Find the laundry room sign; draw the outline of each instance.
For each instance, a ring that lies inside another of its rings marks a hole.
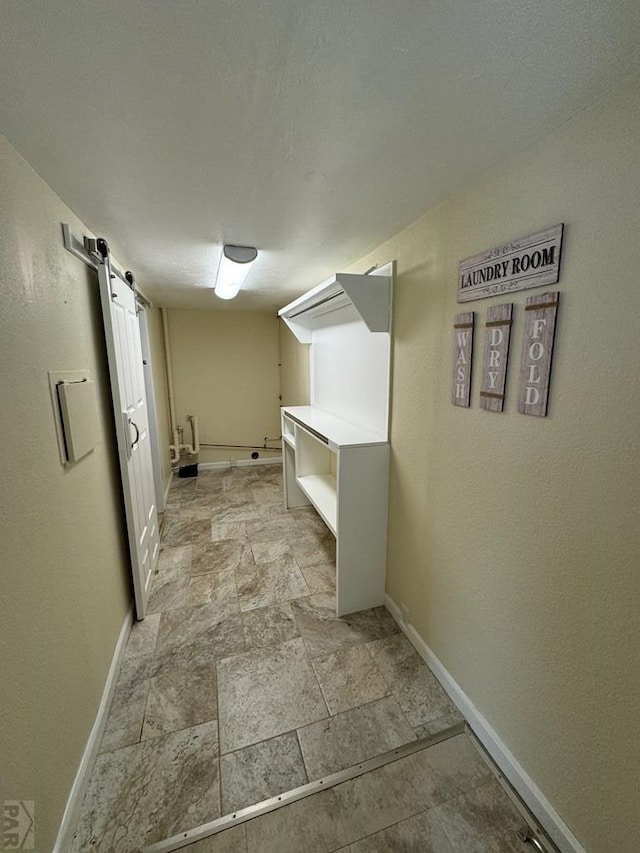
[[[458,302],[464,302],[556,283],[559,279],[561,251],[564,225],[562,223],[552,227],[479,253],[460,262],[458,282]]]

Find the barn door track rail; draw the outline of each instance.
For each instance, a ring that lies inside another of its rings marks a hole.
[[[73,233],[68,223],[62,223],[63,239],[65,248],[72,254],[93,270],[97,272],[98,264],[104,263],[105,253],[109,251],[107,241],[102,238],[96,238],[85,236],[81,237]],[[128,285],[135,293],[137,301],[145,307],[151,307],[151,304],[137,288],[134,274],[130,271],[121,272],[110,260],[111,273]]]

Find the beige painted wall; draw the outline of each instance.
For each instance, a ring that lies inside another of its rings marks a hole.
[[[151,308],[146,311],[152,364],[154,393],[155,397],[163,483],[163,488],[166,492],[171,476],[171,470],[169,446],[172,442],[170,431],[170,422],[167,391],[167,368],[163,343],[161,313],[159,308]]]
[[[591,853],[632,853],[637,850],[640,825],[638,798],[639,740],[635,732],[640,704],[640,473],[638,443],[640,413],[638,340],[640,247],[638,206],[640,197],[640,80],[615,98],[581,114],[544,141],[455,196],[353,266],[353,272],[397,258],[392,416],[392,462],[388,591],[395,601],[409,605],[413,625]],[[516,395],[525,299],[537,290],[513,295],[515,323],[505,414],[483,412],[478,402],[482,333],[477,334],[471,409],[458,409],[449,403],[452,368],[452,317],[458,310],[475,309],[481,321],[489,305],[506,299],[481,300],[461,309],[456,301],[457,264],[470,254],[561,221],[566,223],[558,329],[548,418],[542,419],[516,413]]]
[[[169,309],[168,314],[170,343],[177,422],[185,426],[185,441],[191,441],[190,428],[186,419],[187,414],[198,414],[201,443],[263,446],[265,435],[276,440],[268,443],[279,450],[273,452],[258,450],[261,458],[280,454],[279,391],[279,350],[277,321],[272,314],[253,312],[224,312]],[[199,457],[200,462],[250,459],[251,450],[239,448],[203,449]]]
[[[7,143],[0,136],[0,274],[2,290],[0,305],[0,404],[3,446],[0,496],[2,589],[0,597],[0,693],[2,708],[0,715],[0,799],[35,800],[36,850],[51,850],[66,802],[97,711],[114,648],[129,605],[130,593],[123,522],[97,277],[63,248],[60,222],[69,222],[74,230],[88,231]],[[99,388],[100,429],[99,444],[91,454],[66,471],[60,464],[47,376],[47,370],[89,369]]]
[[[299,343],[293,334],[282,320],[278,320],[279,340],[281,369],[280,373],[282,405],[308,405],[310,401],[310,395],[309,346]]]

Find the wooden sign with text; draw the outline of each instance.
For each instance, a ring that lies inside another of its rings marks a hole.
[[[502,412],[504,407],[505,389],[513,305],[509,303],[490,307],[487,312],[487,320],[485,324],[485,335],[483,367],[480,396],[480,407],[489,411]]]
[[[559,291],[528,298],[525,307],[525,324],[520,372],[518,409],[520,413],[544,417],[547,413],[549,386],[557,312],[559,303]]]
[[[563,223],[479,253],[460,262],[458,285],[458,303],[556,283],[559,279],[560,262],[563,232]]]
[[[474,323],[474,312],[466,312],[454,315],[454,363],[452,393],[452,403],[457,406],[470,407],[471,373]]]

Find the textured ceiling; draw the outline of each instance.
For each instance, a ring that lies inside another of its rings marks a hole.
[[[164,0],[154,3],[144,0],[2,0],[0,7],[0,130],[92,230],[108,238],[115,254],[134,271],[143,290],[159,304],[228,309],[273,309],[323,280],[404,227],[489,166],[525,148],[640,69],[640,3],[636,0],[601,2],[585,0],[313,0]],[[223,242],[255,245],[261,252],[244,290],[232,303],[223,304],[210,290]]]

